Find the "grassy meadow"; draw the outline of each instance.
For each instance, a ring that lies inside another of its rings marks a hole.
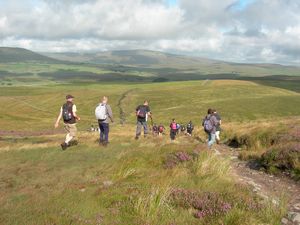
[[[271,139],[288,130],[290,125],[299,125],[300,105],[299,92],[291,90],[284,83],[283,88],[246,81],[222,80],[224,81],[197,81],[150,83],[91,83],[55,84],[40,86],[32,86],[0,87],[0,130],[9,131],[53,131],[53,125],[66,94],[70,93],[75,96],[75,102],[82,120],[78,125],[79,131],[78,137],[80,144],[65,151],[60,151],[59,144],[64,138],[64,134],[26,137],[4,136],[0,138],[0,224],[6,225],[15,224],[52,224],[95,224],[180,225],[205,224],[228,225],[281,224],[281,219],[286,212],[286,196],[282,195],[278,205],[263,201],[248,187],[241,184],[231,176],[230,159],[218,157],[206,149],[204,133],[200,124],[209,107],[214,107],[220,112],[224,124],[223,140],[235,140],[244,145],[245,159],[262,149],[266,151],[273,143]],[[171,143],[168,137],[168,130],[163,138],[149,137],[134,141],[135,123],[134,108],[144,100],[148,98],[155,122],[167,126],[173,117],[180,123],[194,122],[196,129],[193,137],[180,136],[175,142]],[[115,123],[111,125],[111,142],[106,149],[97,145],[98,134],[86,132],[91,124],[96,124],[94,117],[94,109],[102,95],[107,95],[115,116]],[[125,125],[120,125],[120,111],[125,114]],[[295,161],[295,169],[300,168],[299,162]]]

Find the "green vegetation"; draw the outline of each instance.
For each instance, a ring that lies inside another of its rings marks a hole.
[[[216,156],[205,150],[205,146],[198,152],[194,152],[197,142],[185,137],[181,137],[177,144],[170,143],[167,137],[160,139],[149,138],[138,142],[134,141],[131,134],[135,131],[131,126],[127,127],[116,126],[113,130],[111,145],[104,149],[97,145],[97,135],[80,132],[80,145],[62,153],[56,146],[59,139],[63,139],[63,135],[45,137],[28,139],[24,142],[18,142],[5,152],[2,147],[0,164],[2,196],[1,194],[0,224],[7,224],[105,224],[241,224],[257,224],[265,222],[279,225],[281,216],[285,213],[285,204],[283,198],[279,206],[264,203],[250,192],[247,187],[236,183],[231,177],[227,161]],[[191,160],[180,163],[171,169],[164,168],[164,160],[167,155],[175,153],[182,151],[194,156]],[[214,204],[219,204],[220,209],[202,218],[195,218],[199,209],[194,204],[203,202],[210,204],[207,209],[215,210]],[[181,198],[182,192],[177,190],[183,190],[187,194],[192,190],[196,191],[198,195],[191,194],[187,202]],[[182,207],[179,200],[187,204],[193,204],[193,207]],[[214,200],[207,199],[207,195],[214,196]]]
[[[106,57],[106,64],[94,55],[84,55],[74,63],[52,61],[30,52],[20,52],[14,48],[14,52],[25,54],[16,59],[6,57],[0,64],[0,161],[0,224],[67,224],[126,224],[130,225],[161,224],[232,224],[279,224],[287,208],[285,195],[278,200],[279,204],[267,202],[256,195],[246,186],[242,185],[232,176],[229,159],[220,157],[206,150],[205,135],[200,124],[209,107],[217,108],[221,114],[223,122],[222,139],[232,146],[241,148],[240,158],[259,160],[262,166],[269,172],[287,171],[294,179],[299,179],[299,108],[299,78],[283,76],[259,77],[266,75],[288,74],[294,76],[299,75],[298,68],[266,65],[251,65],[231,64],[201,59],[190,62],[192,58],[167,55],[161,53],[137,51],[132,58],[128,56],[134,52],[118,52]],[[146,99],[149,100],[155,123],[162,123],[167,127],[172,117],[182,124],[192,120],[196,126],[193,138],[181,136],[172,144],[167,134],[161,138],[150,137],[137,141],[133,140],[135,125],[135,107]],[[74,95],[81,120],[79,124],[79,145],[62,152],[58,146],[64,138],[62,127],[54,134],[54,122],[67,93]],[[116,123],[111,125],[111,142],[107,148],[102,148],[97,145],[98,134],[85,131],[95,122],[94,109],[102,95],[107,95],[114,112]],[[193,80],[202,79],[201,81],[168,82],[178,80]],[[124,56],[128,61],[125,66],[118,63],[124,63]],[[213,80],[226,77],[230,80]],[[68,55],[62,60],[68,60]]]

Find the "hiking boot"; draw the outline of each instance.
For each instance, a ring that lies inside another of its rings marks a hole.
[[[68,146],[65,142],[61,144],[61,146],[62,150],[66,150]]]
[[[135,140],[138,140],[140,138],[137,136],[136,135]]]
[[[105,147],[107,147],[108,143],[108,142],[105,141],[101,144]]]

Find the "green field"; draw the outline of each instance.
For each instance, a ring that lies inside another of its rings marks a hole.
[[[63,134],[29,137],[17,137],[12,134],[0,138],[0,179],[1,195],[0,224],[135,224],[238,224],[279,224],[286,211],[286,196],[280,196],[280,205],[274,205],[259,198],[246,186],[240,184],[231,175],[229,160],[221,158],[208,151],[202,141],[205,137],[200,122],[209,107],[217,108],[222,115],[224,126],[223,138],[251,133],[253,137],[260,136],[252,130],[264,124],[265,129],[259,129],[261,133],[279,130],[288,125],[278,121],[292,121],[299,116],[299,93],[291,90],[283,83],[283,88],[262,85],[255,82],[225,80],[221,81],[196,81],[153,83],[89,83],[55,84],[29,87],[25,86],[2,87],[0,91],[0,126],[2,131],[52,131],[55,120],[65,95],[70,93],[74,96],[82,121],[78,124],[80,144],[62,153],[58,145],[65,138]],[[197,127],[193,138],[181,136],[175,143],[171,143],[167,135],[160,139],[151,137],[138,141],[134,140],[135,119],[134,112],[137,105],[145,99],[149,100],[155,122],[167,126],[173,117],[179,122],[185,123],[192,119]],[[94,109],[102,95],[107,95],[115,115],[115,123],[111,127],[111,144],[106,149],[97,145],[98,134],[86,132],[91,124],[96,124],[94,117]],[[212,213],[198,220],[194,215],[199,209],[194,204],[182,197],[182,193],[190,194],[193,201],[206,199],[205,206]],[[166,167],[179,152],[189,155],[190,160],[180,162],[172,168]],[[125,125],[120,125],[120,109],[125,113]],[[224,203],[230,206],[229,210],[221,211]]]
[[[300,92],[299,67],[262,64],[239,64],[146,51],[123,51],[93,54],[52,54],[53,59],[23,49],[0,48],[0,224],[7,225],[96,225],[100,224],[111,225],[191,225],[195,224],[212,225],[235,225],[280,224],[288,209],[289,196],[283,190],[282,195],[277,195],[278,204],[272,204],[272,198],[265,200],[254,193],[252,189],[238,180],[232,171],[230,156],[219,156],[208,150],[205,143],[206,137],[201,124],[208,108],[216,108],[223,118],[222,148],[238,147],[240,159],[257,161],[265,172],[279,173],[284,170],[295,180],[300,180],[299,118]],[[149,101],[155,123],[162,123],[167,127],[173,117],[180,123],[195,122],[195,131],[193,137],[181,136],[174,142],[169,141],[168,130],[162,138],[149,136],[135,141],[135,108],[145,100]],[[63,124],[55,131],[54,123],[67,94],[73,94],[81,120],[78,124],[78,145],[61,152],[60,144],[64,139]],[[98,134],[86,131],[92,125],[96,125],[94,109],[103,95],[108,96],[116,121],[111,126],[110,145],[106,148],[98,146]]]

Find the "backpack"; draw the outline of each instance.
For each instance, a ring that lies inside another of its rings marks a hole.
[[[163,126],[159,126],[158,129],[160,133],[163,133],[164,129],[164,127]]]
[[[171,127],[172,130],[177,130],[177,123],[173,122],[172,122],[170,127]]]
[[[213,125],[211,119],[211,117],[207,117],[209,116],[205,117],[204,121],[203,122],[204,131],[210,133],[213,129]]]
[[[187,126],[187,130],[193,130],[193,125],[190,123],[188,123]]]
[[[181,125],[181,130],[183,133],[186,129],[184,125]]]
[[[67,122],[73,119],[74,118],[72,110],[73,106],[73,104],[71,104],[65,103],[62,108],[62,113],[63,119],[66,123]]]
[[[95,115],[98,120],[102,120],[102,121],[106,120],[107,116],[107,112],[106,105],[104,104],[100,104],[96,107],[95,111]]]
[[[141,106],[141,108],[140,106],[137,112],[137,116],[140,118],[146,118],[147,112],[147,110],[145,106]]]

